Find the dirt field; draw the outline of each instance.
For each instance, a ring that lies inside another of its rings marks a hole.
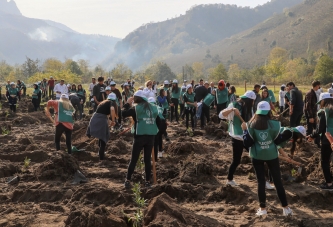
[[[73,145],[86,151],[74,153],[72,156],[66,155],[64,142],[62,142],[62,151],[56,152],[54,146],[54,127],[48,118],[41,112],[29,112],[30,104],[23,101],[19,105],[19,111],[16,115],[8,114],[6,104],[2,103],[0,114],[0,127],[2,134],[0,138],[0,226],[49,226],[78,226],[101,227],[107,226],[124,227],[134,225],[128,218],[136,213],[137,208],[133,200],[133,191],[124,189],[123,185],[131,152],[132,134],[126,134],[120,137],[112,135],[107,147],[107,160],[103,163],[99,162],[97,144],[84,135],[89,121],[89,117],[76,123],[73,135]],[[243,154],[242,163],[235,173],[235,180],[241,185],[237,187],[225,186],[226,176],[232,155],[230,138],[225,137],[225,125],[210,123],[205,130],[196,130],[193,138],[186,135],[184,126],[169,125],[168,131],[171,143],[165,145],[166,156],[157,162],[157,175],[158,183],[148,190],[142,187],[141,196],[148,200],[144,213],[143,226],[157,227],[172,226],[210,226],[214,227],[223,226],[322,226],[333,226],[333,192],[319,191],[318,186],[323,180],[320,164],[319,149],[309,144],[300,145],[295,160],[303,163],[305,167],[300,175],[294,173],[297,168],[289,164],[281,163],[282,172],[289,203],[295,214],[292,218],[282,218],[282,210],[275,191],[267,191],[267,201],[269,205],[268,216],[263,218],[255,217],[255,212],[258,207],[257,188],[254,172],[247,153]],[[72,184],[74,174],[79,169],[87,178],[89,182],[82,184]],[[133,177],[133,182],[143,182],[141,169],[137,169]],[[7,184],[8,177],[19,176],[21,180],[16,184]],[[31,164],[23,162],[27,158],[31,160]]]

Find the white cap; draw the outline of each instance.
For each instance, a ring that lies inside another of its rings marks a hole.
[[[169,81],[167,80],[165,80],[164,83],[165,85],[169,85]]]
[[[67,87],[71,87],[71,85],[69,84],[67,84]]]
[[[66,94],[61,94],[61,97],[60,98],[68,99],[70,97]]]
[[[141,86],[140,85],[139,90],[143,90],[144,88],[145,87]]]
[[[266,87],[267,89],[266,85],[261,85],[260,91],[261,90]]]
[[[186,89],[186,86],[183,85],[181,88],[182,89]]]
[[[192,88],[192,86],[193,85],[189,84],[186,86],[186,90],[189,90],[187,89]]]
[[[204,84],[209,84],[209,82],[207,81],[205,81]]]
[[[15,85],[15,83],[13,82],[11,82],[10,85]]]
[[[256,94],[252,91],[248,91],[242,96],[239,97],[242,98],[248,98],[254,100],[256,99]]]
[[[107,99],[112,100],[116,100],[117,98],[115,93],[111,93],[109,94]]]
[[[110,84],[110,86],[116,85],[117,84],[113,81],[111,81]]]
[[[284,84],[282,84],[281,87],[286,87],[286,85]]]
[[[322,100],[332,98],[331,94],[327,92],[323,93],[321,93],[319,99],[320,100],[316,103],[319,104]]]
[[[111,91],[111,87],[109,86],[108,85],[105,89],[105,91]]]
[[[174,84],[178,84],[178,80],[174,79],[172,83]]]
[[[126,82],[122,85],[124,86],[128,86],[130,85]]]
[[[149,103],[155,103],[156,101],[157,100],[153,97],[149,97],[148,100]]]
[[[134,96],[140,97],[147,101],[147,97],[146,97],[144,92],[141,90],[139,90],[135,92]]]
[[[269,103],[265,101],[262,101],[258,103],[257,108],[256,114],[267,115],[270,110],[271,110],[270,105]]]
[[[94,102],[94,98],[93,98],[89,101]]]
[[[306,129],[302,126],[297,126],[294,131],[301,133],[304,137],[308,136],[306,134]]]

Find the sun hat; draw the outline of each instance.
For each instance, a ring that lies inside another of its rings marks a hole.
[[[254,100],[256,99],[256,94],[252,91],[248,91],[243,95],[239,97],[242,98],[248,98]]]
[[[271,109],[270,106],[270,104],[269,103],[265,101],[262,101],[258,103],[256,114],[267,115]]]

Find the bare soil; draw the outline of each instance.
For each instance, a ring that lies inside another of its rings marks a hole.
[[[28,112],[27,108],[10,115],[7,109],[0,110],[1,125],[10,131],[8,135],[3,131],[0,136],[0,226],[89,226],[93,227],[120,226],[132,226],[132,222],[127,218],[134,215],[137,209],[133,200],[132,190],[125,190],[123,185],[130,157],[133,139],[130,132],[120,137],[113,133],[107,146],[106,161],[99,163],[97,143],[84,135],[89,121],[89,117],[76,123],[73,134],[73,146],[86,150],[70,155],[66,154],[64,141],[62,141],[62,151],[55,151],[54,139],[54,127],[48,118],[41,112]],[[225,186],[226,176],[232,157],[231,139],[225,134],[226,124],[211,123],[203,130],[196,129],[193,137],[188,136],[183,124],[177,125],[170,123],[168,130],[171,142],[164,145],[165,155],[157,163],[157,184],[148,189],[143,188],[142,170],[136,169],[132,181],[142,183],[142,195],[147,201],[147,206],[144,210],[143,226],[157,227],[172,226],[205,226],[209,227],[228,226],[333,226],[333,192],[321,191],[317,186],[324,180],[320,165],[320,150],[311,144],[303,144],[298,147],[295,159],[305,165],[301,174],[296,173],[290,182],[291,174],[296,167],[281,161],[281,167],[288,201],[295,214],[292,218],[283,218],[282,209],[275,191],[267,191],[268,215],[262,219],[254,215],[258,205],[256,180],[248,153],[244,152],[241,164],[236,171],[235,180],[241,185],[237,187]],[[87,177],[88,182],[84,184],[72,184],[74,174],[78,169]],[[19,184],[7,184],[8,177],[20,176]],[[23,162],[27,157],[31,162],[26,168]]]

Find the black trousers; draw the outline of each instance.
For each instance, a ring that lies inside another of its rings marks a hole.
[[[301,119],[303,115],[303,111],[293,111],[293,113],[290,117],[290,127],[296,127],[300,125]]]
[[[99,139],[99,156],[100,160],[104,160],[105,158],[105,152],[106,144],[103,140]]]
[[[144,152],[144,157],[145,169],[146,181],[150,181],[151,169],[151,157],[152,149],[154,145],[154,136],[152,135],[144,135],[142,136],[136,136],[134,139],[134,143],[133,143],[131,159],[128,167],[127,176],[127,180],[131,180],[131,177],[135,169],[138,160],[140,156],[140,153],[143,148]]]
[[[171,106],[171,122],[173,121],[174,115],[175,113],[175,117],[177,122],[179,121],[178,110],[179,100],[175,98],[172,98],[171,101],[173,104],[173,106]]]
[[[228,171],[228,175],[227,178],[229,181],[233,180],[234,172],[235,174],[236,169],[238,166],[240,164],[243,151],[244,146],[243,145],[243,141],[232,138],[233,157],[233,159]]]
[[[66,136],[66,143],[68,154],[70,154],[72,153],[71,144],[71,140],[72,130],[69,129],[62,124],[60,122],[56,127],[55,137],[55,141],[56,149],[58,152],[60,149],[60,142],[61,136],[64,132]]]
[[[287,104],[285,104],[285,108],[284,106],[285,110],[290,107],[289,106],[288,104]],[[288,111],[286,111],[283,115],[283,117],[286,117],[288,113]]]
[[[279,109],[280,107],[280,115],[284,110],[284,106],[280,106]]]
[[[184,104],[180,103],[179,106],[180,104],[180,115],[183,120],[184,118],[184,113],[185,115],[184,110]]]
[[[52,100],[53,99],[54,93],[54,87],[50,87],[49,85],[49,96]]]
[[[154,149],[155,159],[157,162],[157,154],[158,152],[163,150],[163,136],[166,132],[166,127],[167,129],[166,122],[166,121],[161,119],[160,122],[159,131],[157,135],[155,136],[154,145]]]
[[[332,183],[332,175],[330,170],[330,166],[332,150],[330,144],[322,144],[321,149],[321,164],[324,176],[326,183]]]
[[[34,98],[33,97],[32,102],[34,106],[34,111],[38,111],[39,105],[39,100]]]
[[[189,128],[189,116],[191,116],[191,125],[194,130],[194,122],[195,124],[194,120],[196,112],[196,110],[193,106],[193,108],[189,107],[186,108],[185,106],[186,125],[186,128]]]
[[[203,103],[201,116],[200,115],[201,124],[200,122],[201,126],[202,128],[205,124],[205,117],[207,120],[207,124],[210,120],[210,107]]]
[[[120,106],[118,106],[118,123],[121,124],[122,119],[122,115]]]
[[[265,186],[266,182],[265,177],[265,163],[266,163],[269,169],[271,175],[273,179],[277,194],[282,205],[284,207],[288,206],[285,190],[282,184],[280,168],[279,160],[278,158],[271,160],[266,161],[254,159],[252,157],[252,163],[255,170],[257,179],[258,187],[258,194],[260,206],[262,208],[266,208],[266,199]]]

